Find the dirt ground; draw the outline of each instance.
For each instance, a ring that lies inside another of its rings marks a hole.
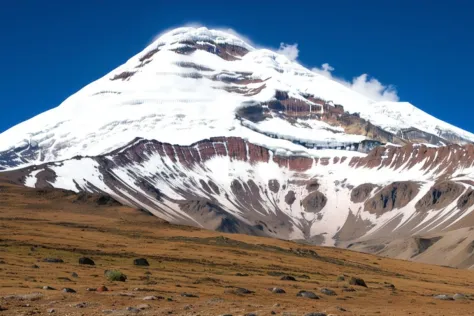
[[[171,225],[141,211],[121,206],[93,197],[79,197],[71,192],[27,189],[0,181],[0,311],[0,315],[242,315],[304,315],[317,312],[335,315],[474,315],[474,272],[378,257],[341,249],[307,246],[280,240],[227,234]],[[119,270],[127,276],[126,282],[108,281],[104,275],[104,270]],[[437,299],[432,295],[456,293],[467,295],[464,299],[449,301]],[[364,279],[368,287],[350,285],[348,281],[352,276]],[[300,290],[312,291],[321,298],[313,299],[296,296]],[[78,259],[84,256],[93,259],[95,266],[80,265]],[[134,265],[135,258],[146,258],[149,263],[148,267]],[[44,258],[61,258],[63,263],[45,263]],[[267,289],[276,287],[283,289],[287,293],[275,294]],[[87,291],[104,285],[109,289],[105,292]],[[335,291],[333,296],[320,293],[323,287]],[[293,276],[297,281],[280,280],[285,275]],[[77,293],[63,293],[62,288],[73,288]],[[242,294],[238,288],[248,289],[252,293]],[[148,296],[154,296],[155,300],[142,300]],[[44,290],[43,286],[51,286],[54,290]]]

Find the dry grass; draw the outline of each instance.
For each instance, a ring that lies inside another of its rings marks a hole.
[[[104,315],[104,310],[114,310],[113,315],[127,314],[125,308],[146,303],[152,308],[141,311],[139,315],[244,315],[251,312],[260,315],[270,315],[272,310],[278,315],[303,315],[309,312],[321,312],[338,315],[474,315],[474,300],[446,301],[435,300],[431,295],[462,293],[474,295],[474,272],[389,259],[339,249],[305,246],[285,241],[241,235],[228,235],[186,227],[170,225],[156,218],[126,207],[114,206],[96,206],[92,203],[73,203],[75,196],[57,191],[41,192],[0,183],[0,282],[0,307],[9,309],[0,315],[46,315],[48,309],[54,308],[57,315]],[[110,282],[103,276],[106,269],[119,270],[129,277],[126,282]],[[349,285],[347,281],[336,281],[341,274],[360,277],[366,281],[368,288]],[[310,290],[321,296],[321,300],[312,300],[295,296],[301,290]],[[150,267],[133,266],[133,258],[147,257]],[[78,265],[78,259],[83,256],[91,257],[95,262],[95,266]],[[96,287],[106,285],[111,291],[102,293],[85,291]],[[255,294],[237,295],[232,291],[239,287],[251,290]],[[324,287],[335,290],[338,296],[326,296],[319,292]],[[63,258],[64,263],[43,263],[45,257]],[[272,294],[267,288],[282,287],[287,294]],[[315,250],[319,256],[293,251],[298,248]],[[297,282],[279,280],[281,275],[296,276]],[[5,296],[36,293],[43,293],[32,298]],[[143,297],[152,295],[163,298],[155,301],[142,301]],[[77,294],[69,294],[59,291],[65,287],[76,289]],[[355,288],[355,292],[342,292],[344,286]],[[395,284],[395,290],[386,287],[384,282]],[[42,290],[46,284],[58,290]],[[200,297],[182,297],[183,292]],[[84,301],[85,307],[73,307]],[[72,272],[79,274],[78,279],[71,276]],[[343,307],[347,312],[340,311],[338,307]]]

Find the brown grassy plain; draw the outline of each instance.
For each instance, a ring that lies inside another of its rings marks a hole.
[[[474,296],[474,271],[461,270],[385,258],[336,248],[312,247],[280,240],[240,235],[230,235],[187,227],[171,225],[141,211],[117,205],[98,206],[94,198],[77,201],[78,197],[70,192],[29,189],[9,184],[4,181],[0,183],[0,301],[0,315],[122,315],[135,314],[125,309],[147,303],[150,307],[140,311],[137,315],[244,315],[248,313],[259,315],[304,315],[311,312],[319,312],[336,315],[474,315],[474,300],[445,301],[434,299],[432,295],[462,293]],[[127,282],[110,282],[103,276],[106,269],[118,269],[128,276]],[[362,277],[369,288],[349,285],[348,281],[337,281],[340,275]],[[314,291],[321,299],[315,300],[295,296],[301,290]],[[145,257],[150,263],[149,267],[133,266],[133,258]],[[95,262],[95,266],[78,265],[78,259],[83,256],[91,257]],[[253,294],[238,295],[233,293],[238,287],[252,290]],[[48,263],[41,261],[47,257],[61,258],[65,263]],[[86,288],[96,288],[103,285],[109,288],[108,292],[89,292]],[[336,291],[337,296],[328,296],[321,293],[320,288],[328,288]],[[273,294],[267,288],[281,287],[287,294]],[[297,281],[281,281],[281,274],[294,276]],[[62,293],[64,286],[77,290],[76,294]],[[163,297],[157,300],[143,301],[145,296]],[[190,293],[199,297],[183,297],[181,293]],[[57,290],[42,290],[47,284]],[[33,293],[42,293],[34,296],[20,296]],[[385,282],[393,284],[395,289],[389,288]],[[315,256],[306,249],[315,251],[319,256]],[[342,291],[353,287],[354,292]],[[74,272],[78,274],[78,278],[70,276]],[[49,314],[48,309],[54,309],[54,313]]]

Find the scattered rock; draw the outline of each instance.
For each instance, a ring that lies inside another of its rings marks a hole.
[[[86,257],[83,257],[79,258],[79,264],[84,265],[95,265],[95,262],[91,259]]]
[[[280,280],[289,281],[296,281],[296,280],[293,276],[285,275],[286,276],[282,276]]]
[[[357,291],[353,288],[346,287],[341,290],[344,292],[353,292]]]
[[[270,291],[275,294],[284,294],[287,292],[281,288],[275,287],[273,288],[269,288]]]
[[[34,264],[30,267],[34,269],[39,269],[39,266],[35,264]]]
[[[48,286],[43,286],[43,288],[41,289],[46,290],[57,290],[55,288]]]
[[[275,311],[271,311],[271,315],[276,315],[276,312]]]
[[[79,308],[83,308],[87,307],[87,303],[83,302],[81,303],[76,304],[72,307]]]
[[[147,271],[143,274],[147,275],[151,275],[153,274],[149,271]]]
[[[340,275],[337,277],[337,281],[341,282],[339,281],[345,281],[346,279],[344,275]]]
[[[386,282],[384,282],[384,286],[385,288],[389,288],[393,290],[395,290],[395,286],[393,284]]]
[[[76,291],[74,289],[70,288],[64,288],[63,287],[62,292],[67,293],[76,293]]]
[[[434,297],[435,299],[444,300],[454,300],[454,298],[448,295],[442,294],[438,295],[435,295]]]
[[[464,300],[468,298],[463,294],[457,293],[455,295],[454,293],[453,299],[456,300]]]
[[[335,296],[337,295],[336,292],[330,289],[326,288],[323,288],[320,290],[321,292],[322,293],[329,296]]]
[[[147,296],[142,299],[144,300],[155,300],[164,299],[164,298],[160,296],[161,297],[155,296]]]
[[[336,307],[339,311],[344,312],[348,311],[344,308],[342,307],[337,306],[339,307]]]
[[[141,304],[137,306],[137,309],[142,310],[150,309],[152,307],[148,304]]]
[[[58,277],[57,279],[61,281],[71,282],[72,280],[66,277]]]
[[[0,306],[0,312],[3,311],[9,310],[7,308]]]
[[[133,313],[139,313],[140,311],[140,309],[133,307],[128,307],[127,306],[126,311]]]
[[[94,292],[98,290],[95,288],[86,288],[86,291]]]
[[[105,292],[109,291],[107,287],[103,285],[103,286],[98,287],[96,290],[98,292]]]
[[[55,313],[55,309],[51,308],[47,310],[47,313],[51,313],[49,314],[54,313]]]
[[[156,290],[149,288],[148,288],[134,288],[133,291],[142,292],[151,292]]]
[[[43,262],[52,263],[64,263],[64,261],[62,259],[58,258],[45,258],[44,257]]]
[[[360,278],[352,277],[349,282],[349,284],[354,285],[365,287],[367,287],[367,286],[364,280]]]
[[[305,314],[305,316],[327,316],[327,314],[325,313],[316,312],[313,312]]]
[[[133,263],[135,264],[133,265],[140,266],[149,266],[149,264],[147,260],[148,259],[142,258],[137,258],[139,259],[134,259]]]
[[[321,298],[314,293],[309,291],[299,291],[296,296],[299,297],[303,297],[311,299],[319,299]]]
[[[248,313],[243,316],[257,316],[257,314],[255,313]]]
[[[248,274],[242,273],[236,273],[235,276],[244,277],[248,276]]]
[[[181,293],[182,298],[183,297],[193,298],[197,298],[200,297],[194,294],[188,293]]]
[[[245,288],[238,288],[234,290],[233,293],[239,295],[243,295],[244,293],[244,295],[256,293],[253,291],[249,290]]]
[[[73,272],[71,275],[72,277],[77,278],[79,277],[77,273]]]

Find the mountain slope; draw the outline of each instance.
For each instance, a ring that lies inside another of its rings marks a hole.
[[[214,138],[188,146],[181,146],[139,139],[124,147],[103,156],[93,157],[81,157],[3,173],[11,179],[28,186],[40,188],[55,187],[79,192],[84,191],[108,194],[125,204],[144,209],[170,222],[229,232],[237,232],[288,239],[302,240],[316,244],[346,246],[351,243],[380,238],[393,238],[473,226],[474,195],[473,191],[474,145],[432,148],[421,145],[408,145],[404,147],[378,147],[367,155],[352,151],[322,151],[325,155],[314,158],[305,156],[287,156],[247,142],[240,138]]]
[[[85,87],[67,99],[59,106],[10,129],[0,135],[0,168],[4,169],[70,158],[80,154],[93,156],[105,153],[122,146],[139,137],[175,144],[186,145],[215,136],[238,136],[265,147],[314,154],[310,148],[351,148],[365,140],[403,144],[407,140],[438,145],[474,141],[474,135],[443,122],[421,111],[408,103],[375,102],[326,77],[316,74],[283,56],[265,49],[256,49],[231,34],[204,28],[179,28],[163,35],[143,51],[110,73]]]

